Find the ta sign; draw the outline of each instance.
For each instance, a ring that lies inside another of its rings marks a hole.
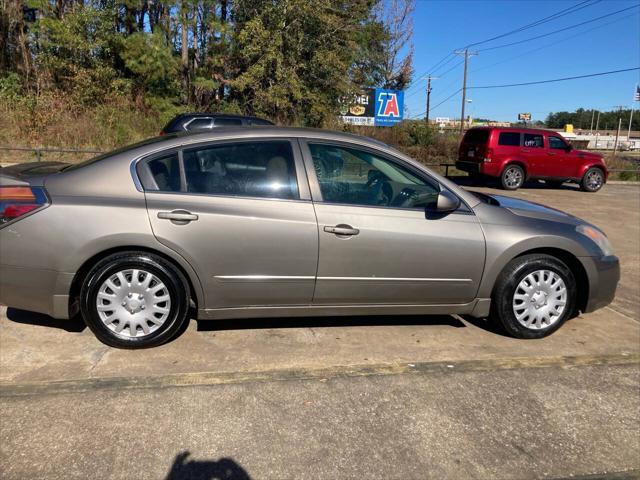
[[[375,91],[375,126],[393,126],[393,125],[401,122],[403,118],[403,108],[404,92],[402,91],[377,88]]]

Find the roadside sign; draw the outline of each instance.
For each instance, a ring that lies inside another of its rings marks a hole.
[[[362,93],[355,96],[349,100],[343,101],[340,110],[341,118],[343,122],[355,125],[378,126],[392,126],[402,121],[404,113],[404,91],[377,88],[375,89],[365,89]]]
[[[531,113],[519,113],[518,116],[518,120],[521,121],[530,121],[531,119]]]

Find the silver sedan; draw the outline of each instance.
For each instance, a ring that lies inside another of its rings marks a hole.
[[[127,348],[155,346],[170,340],[192,316],[202,319],[332,315],[413,314],[464,314],[495,319],[511,336],[536,339],[552,333],[573,315],[603,307],[612,301],[619,278],[619,264],[603,231],[564,212],[523,201],[468,192],[388,146],[367,138],[328,131],[270,127],[225,128],[197,135],[170,135],[137,144],[76,165],[52,164],[19,165],[0,170],[0,302],[13,307],[45,313],[61,320],[80,313],[89,327],[105,344]]]

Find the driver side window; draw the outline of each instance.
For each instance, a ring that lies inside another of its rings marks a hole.
[[[423,208],[438,201],[439,186],[427,181],[400,165],[364,150],[333,145],[309,143],[309,147],[324,202],[368,206],[377,206],[401,208]]]

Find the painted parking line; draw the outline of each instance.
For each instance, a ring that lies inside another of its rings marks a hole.
[[[94,378],[59,381],[21,383],[0,383],[0,397],[13,397],[37,395],[68,394],[106,390],[158,389],[176,387],[225,385],[255,382],[268,382],[306,380],[317,380],[324,381],[335,378],[382,376],[406,374],[441,375],[449,375],[463,372],[550,368],[575,368],[587,366],[640,364],[640,353],[619,353],[621,354],[603,355],[560,356],[529,358],[519,357],[495,359],[446,362],[431,362],[349,365],[310,369],[303,368],[219,373],[205,372],[176,374],[153,376]]]

